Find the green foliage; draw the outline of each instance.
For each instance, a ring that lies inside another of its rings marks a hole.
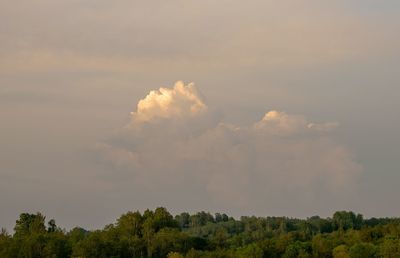
[[[240,248],[237,250],[236,255],[239,258],[262,258],[263,256],[263,251],[259,245],[253,243],[253,244],[248,245]]]
[[[350,257],[348,249],[349,248],[345,245],[340,245],[336,247],[333,250],[333,258],[348,258]]]
[[[400,257],[400,239],[390,236],[386,237],[383,242],[380,246],[380,256],[386,258],[393,258]]]
[[[400,218],[375,218],[364,220],[362,215],[344,211],[335,212],[331,218],[322,218],[315,216],[305,219],[299,219],[283,217],[242,217],[238,220],[219,213],[214,216],[206,212],[191,214],[185,212],[173,217],[164,207],[153,210],[147,210],[143,212],[128,212],[120,216],[114,224],[107,225],[101,230],[90,231],[77,227],[67,232],[58,227],[53,219],[46,222],[45,217],[39,213],[34,214],[22,213],[16,223],[13,236],[3,229],[0,232],[0,258],[65,258],[69,257],[82,258],[126,258],[137,257],[148,258],[152,257],[187,258],[224,258],[228,257],[237,258],[291,257],[302,258],[326,257],[341,258],[373,257],[394,258],[400,257]]]
[[[20,216],[19,220],[16,221],[16,224],[14,228],[16,238],[17,237],[22,237],[29,234],[40,234],[45,232],[46,231],[45,226],[45,217],[41,214],[40,213],[34,214],[22,213]]]
[[[369,243],[358,243],[360,244],[356,244],[351,247],[349,252],[350,256],[350,258],[371,258],[376,257],[377,253],[377,249],[373,244]]]
[[[333,216],[333,220],[334,228],[337,229],[341,230],[354,229],[360,229],[362,225],[363,220],[363,216],[361,214],[357,214],[357,215],[352,212],[342,211],[336,211]]]
[[[168,258],[183,258],[185,257],[181,254],[177,252],[172,252],[168,254],[167,257]]]

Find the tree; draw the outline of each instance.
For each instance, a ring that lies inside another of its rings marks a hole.
[[[379,254],[384,258],[396,258],[400,257],[400,240],[397,238],[391,237],[387,237],[380,246]]]
[[[130,235],[139,236],[142,234],[143,218],[139,211],[135,212],[129,212],[120,216],[120,217],[117,221],[117,227],[121,234],[123,235],[132,236]]]
[[[183,258],[185,257],[181,254],[177,252],[170,252],[167,256],[167,258]]]
[[[12,246],[12,239],[11,237],[6,230],[7,229],[2,228],[0,232],[0,257],[9,257],[13,253]]]
[[[178,227],[178,225],[171,214],[163,207],[158,207],[160,208],[156,208],[153,218],[153,225],[155,232],[156,232],[163,228],[167,227],[174,228]]]
[[[180,252],[185,253],[191,247],[188,245],[189,241],[189,237],[185,234],[181,232],[177,229],[169,228],[164,228],[157,232],[154,236],[148,246],[149,251],[148,256],[153,257],[166,257],[168,253],[173,252]]]
[[[225,248],[226,246],[228,237],[229,237],[228,233],[225,228],[221,227],[218,227],[212,238],[212,242],[216,247],[221,248]]]
[[[42,214],[38,213],[36,214],[22,213],[20,216],[19,220],[16,221],[16,224],[14,228],[15,234],[18,237],[33,233],[42,233],[46,232],[46,228],[44,222],[45,222],[45,218]]]
[[[54,219],[51,219],[48,223],[48,232],[55,232],[57,229],[57,227]]]
[[[186,212],[184,212],[179,215],[177,215],[175,216],[175,220],[176,220],[178,224],[181,229],[186,228],[188,228],[190,223],[190,214]]]
[[[262,258],[263,256],[263,251],[258,245],[253,243],[254,244],[251,244],[239,249],[236,253],[236,256],[234,257],[243,258]]]
[[[334,258],[347,258],[351,257],[349,255],[348,247],[345,245],[340,245],[334,248],[332,253],[333,257]]]
[[[221,214],[220,213],[216,213],[215,216],[215,221],[216,223],[223,222],[223,218]]]
[[[52,231],[54,232],[50,232],[47,236],[46,243],[44,249],[44,251],[45,257],[49,257],[66,258],[70,257],[72,252],[71,246],[69,245],[68,238],[63,232],[59,231]]]
[[[110,245],[105,241],[104,236],[102,231],[98,230],[97,231],[91,232],[82,240],[74,251],[73,255],[77,257],[94,258],[108,258],[113,256],[112,249]]]
[[[283,257],[288,258],[306,257],[310,257],[311,249],[311,247],[309,243],[305,243],[297,241],[293,243],[292,243],[289,245],[287,247],[283,256]]]
[[[352,228],[356,229],[360,229],[362,225],[363,221],[363,218],[361,214],[357,214],[357,215],[352,212],[342,211],[338,211],[334,213],[333,218],[333,224],[335,229],[343,230],[352,229]]]
[[[332,239],[330,239],[325,235],[316,235],[312,240],[312,248],[314,257],[331,257],[333,248],[333,243]]]
[[[360,243],[352,246],[349,251],[350,258],[371,258],[376,257],[377,251],[377,249],[373,244],[369,243]]]

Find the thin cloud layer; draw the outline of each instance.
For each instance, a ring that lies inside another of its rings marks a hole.
[[[177,82],[174,87],[151,92],[144,99],[140,100],[136,111],[132,113],[132,121],[111,139],[99,145],[104,158],[110,163],[117,172],[115,176],[119,175],[132,184],[132,189],[167,189],[163,197],[178,195],[203,195],[205,199],[216,205],[230,209],[250,208],[261,211],[267,207],[276,209],[283,205],[293,203],[309,205],[337,198],[354,187],[362,167],[353,160],[350,152],[343,146],[335,142],[330,136],[331,131],[336,127],[338,123],[311,123],[304,116],[288,114],[280,111],[268,111],[260,121],[247,126],[238,126],[213,120],[205,114],[210,112],[193,84],[184,85],[183,82]]]

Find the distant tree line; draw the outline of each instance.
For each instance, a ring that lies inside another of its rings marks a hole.
[[[68,257],[97,258],[166,257],[172,258],[223,257],[253,258],[270,257],[307,257],[360,258],[377,257],[400,258],[400,218],[378,218],[364,219],[362,215],[344,211],[335,212],[331,218],[322,218],[315,216],[305,219],[282,217],[242,217],[238,220],[223,214],[212,215],[206,212],[191,214],[184,212],[174,217],[164,208],[158,208],[153,211],[147,210],[142,214],[138,211],[125,213],[117,219],[116,223],[105,226],[102,230],[90,231],[77,227],[69,231],[59,228],[53,219],[47,222],[41,213],[33,214],[23,213],[16,222],[13,235],[2,229],[0,233],[0,258],[64,258]]]

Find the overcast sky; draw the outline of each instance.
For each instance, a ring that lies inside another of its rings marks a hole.
[[[399,216],[400,176],[400,114],[400,4],[399,0],[287,1],[210,1],[163,1],[53,0],[17,1],[0,0],[0,225],[11,229],[20,213],[40,211],[63,227],[69,228],[78,225],[91,229],[113,222],[124,211],[166,206],[173,213],[202,210],[240,215],[330,216],[335,210],[353,210],[368,216]]]

